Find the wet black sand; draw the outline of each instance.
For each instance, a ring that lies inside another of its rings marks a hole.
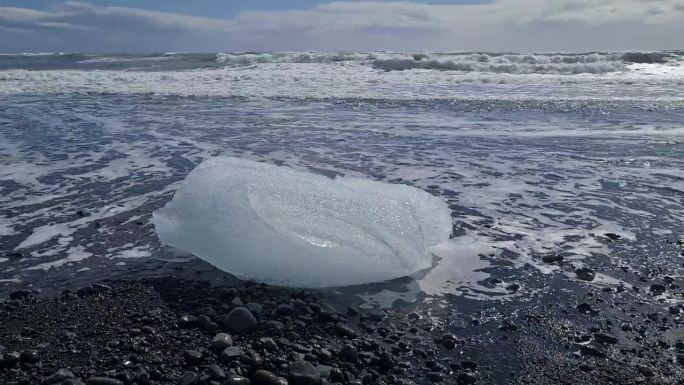
[[[681,384],[684,379],[684,306],[641,300],[639,295],[657,296],[661,290],[681,299],[682,283],[665,275],[636,287],[600,288],[559,278],[547,285],[542,296],[513,301],[478,301],[468,306],[431,307],[399,306],[389,310],[346,308],[350,302],[330,292],[279,288],[239,281],[218,273],[211,279],[191,280],[168,277],[108,281],[57,295],[16,291],[0,305],[0,384],[84,383],[93,384],[231,384],[316,384],[320,383],[367,384],[444,383],[459,384]],[[212,339],[222,331],[232,336],[232,347],[213,345]],[[246,314],[245,307],[255,316],[238,322],[234,319]]]

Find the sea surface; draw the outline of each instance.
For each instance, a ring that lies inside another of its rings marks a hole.
[[[330,176],[347,175],[415,186],[447,200],[454,218],[451,246],[436,255],[432,268],[396,282],[352,288],[353,294],[370,303],[387,306],[396,301],[446,303],[458,297],[484,301],[532,298],[552,281],[577,281],[576,269],[588,267],[597,273],[593,281],[581,284],[611,287],[630,285],[646,272],[656,270],[678,280],[684,272],[684,252],[677,242],[684,234],[684,51],[563,54],[419,53],[345,53],[91,54],[57,53],[0,55],[0,294],[25,286],[50,292],[104,278],[134,277],[209,269],[193,257],[161,245],[150,222],[152,211],[163,206],[192,169],[209,157],[223,155],[263,161]],[[549,256],[562,256],[563,262],[548,263]]]

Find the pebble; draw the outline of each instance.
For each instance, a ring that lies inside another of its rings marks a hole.
[[[183,353],[183,357],[186,363],[190,365],[196,365],[201,363],[203,358],[203,356],[199,351],[193,350],[185,350]]]
[[[278,346],[277,344],[272,338],[268,337],[264,337],[259,340],[263,348],[267,350],[273,352],[271,351],[277,350]]]
[[[85,385],[84,383],[78,380],[74,379],[66,379],[61,382],[61,385]]]
[[[221,380],[225,378],[225,373],[221,367],[217,365],[213,364],[207,367],[207,374],[208,374],[210,378],[217,380]]]
[[[332,382],[336,382],[340,383],[344,382],[344,375],[342,371],[338,368],[332,368],[330,371],[329,376],[329,380]]]
[[[357,337],[357,333],[346,324],[339,322],[336,325],[335,329],[340,335],[345,336],[351,338],[355,338]]]
[[[621,236],[617,234],[613,233],[606,233],[603,235],[612,241],[613,241],[621,239]]]
[[[185,315],[179,318],[178,325],[182,328],[188,328],[192,327],[196,325],[198,321],[198,318],[192,315]]]
[[[231,374],[230,373],[224,383],[226,385],[250,385],[250,380],[247,378],[239,375]],[[262,385],[259,383],[255,382],[256,385]],[[264,385],[268,385],[266,384],[262,384]]]
[[[244,352],[241,348],[236,346],[232,346],[227,348],[222,351],[220,357],[222,361],[228,362],[241,357],[245,357],[245,353]]]
[[[16,290],[18,291],[11,292],[10,295],[10,299],[13,300],[24,300],[33,297],[33,293],[29,290]]]
[[[382,310],[378,309],[373,309],[368,312],[368,318],[373,321],[378,322],[383,320],[385,316],[385,314]]]
[[[45,382],[48,384],[52,384],[61,382],[67,379],[72,379],[74,378],[74,374],[70,371],[65,369],[61,369],[46,379]]]
[[[684,354],[677,354],[676,356],[676,360],[679,365],[684,366]]]
[[[590,305],[586,303],[581,303],[577,305],[576,308],[580,313],[589,314],[594,314],[596,313]]]
[[[348,362],[353,363],[357,362],[358,358],[358,354],[357,350],[353,346],[348,344],[348,345],[343,346],[339,353],[340,358],[344,361]]]
[[[596,274],[593,270],[589,268],[583,267],[584,268],[579,268],[575,270],[575,273],[578,279],[586,281],[593,281],[595,278]]]
[[[429,372],[428,375],[428,379],[432,381],[433,382],[440,382],[444,380],[444,375],[440,372]]]
[[[666,291],[666,287],[664,285],[658,284],[654,284],[650,286],[650,292],[656,295],[659,295],[665,292]]]
[[[121,381],[113,378],[107,377],[91,377],[86,381],[86,385],[123,385],[125,384]]]
[[[5,368],[13,368],[19,362],[20,358],[20,353],[15,351],[10,351],[12,352],[0,353],[0,368],[4,367]]]
[[[477,370],[477,365],[475,362],[469,361],[462,361],[461,363],[461,367],[466,370],[475,371]]]
[[[38,363],[40,360],[40,356],[38,351],[37,350],[29,349],[30,350],[25,350],[20,353],[20,361],[29,363],[34,364]]]
[[[247,308],[243,307],[238,307],[230,311],[226,318],[224,322],[224,327],[230,331],[234,333],[247,333],[252,331],[257,328],[258,324],[257,320],[254,316]]]
[[[182,376],[180,381],[180,385],[195,385],[199,384],[200,380],[200,378],[198,374],[194,372],[190,371],[186,371]]]
[[[327,379],[330,377],[330,373],[333,368],[331,366],[325,365],[319,365],[318,364],[317,369],[319,373],[322,378]]]
[[[581,350],[582,355],[589,356],[591,356],[599,358],[605,358],[606,356],[605,352],[601,349],[598,347],[594,345],[585,345],[583,346],[582,346],[580,352]]]
[[[382,352],[379,356],[378,366],[379,366],[382,371],[387,372],[391,370],[395,365],[395,362],[391,354],[390,354],[386,352]]]
[[[287,304],[279,304],[276,309],[277,314],[280,315],[289,316],[294,314],[295,313],[295,309],[291,306]]]
[[[477,382],[477,378],[475,374],[473,373],[465,372],[461,372],[456,376],[456,380],[457,384],[462,385],[469,384],[473,384]]]
[[[219,333],[214,336],[210,346],[212,350],[217,351],[221,351],[228,347],[232,346],[233,344],[232,338],[229,334],[225,333]]]
[[[654,372],[651,368],[644,366],[639,366],[638,369],[641,374],[645,377],[652,377],[656,374]]]
[[[256,385],[275,385],[277,381],[277,376],[271,372],[266,370],[257,370],[252,377],[252,382]]]
[[[318,385],[322,382],[320,373],[312,364],[307,361],[302,360],[291,363],[289,367],[289,375],[290,379],[294,385]]]
[[[618,342],[618,338],[612,335],[601,333],[598,333],[594,334],[594,340],[600,343],[609,344],[615,344]]]
[[[259,314],[262,313],[263,309],[263,307],[261,304],[254,302],[248,302],[246,306],[248,310],[249,310],[253,313]]]
[[[507,332],[512,332],[517,331],[518,327],[509,321],[504,321],[499,327],[500,330]]]
[[[545,255],[541,258],[543,262],[548,264],[559,263],[563,261],[563,256],[555,254],[550,254],[552,255]]]

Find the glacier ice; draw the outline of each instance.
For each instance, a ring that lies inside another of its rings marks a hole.
[[[382,281],[407,275],[432,265],[431,248],[447,240],[451,231],[450,210],[443,200],[415,187],[348,177],[330,178],[281,166],[230,157],[217,157],[205,161],[189,174],[170,202],[152,215],[159,239],[164,243],[190,252],[219,268],[240,277],[278,285],[301,287],[332,287]]]

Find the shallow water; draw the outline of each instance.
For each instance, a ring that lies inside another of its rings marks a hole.
[[[558,273],[573,281],[575,267],[590,266],[598,272],[594,285],[619,285],[628,278],[623,268],[661,268],[680,278],[684,259],[673,244],[684,232],[684,77],[679,64],[622,63],[596,73],[534,73],[500,73],[436,68],[390,71],[378,68],[377,59],[344,61],[247,63],[250,67],[216,66],[211,68],[146,70],[82,68],[28,70],[14,67],[0,72],[0,292],[28,285],[48,290],[100,278],[135,276],[193,268],[194,258],[160,245],[150,221],[151,212],[165,204],[188,173],[203,160],[216,155],[228,155],[286,165],[327,175],[343,174],[415,186],[447,199],[453,214],[453,240],[436,254],[433,267],[407,280],[344,289],[369,301],[388,305],[398,298],[410,302],[420,298],[441,302],[462,296],[483,300],[530,297]],[[565,256],[563,265],[542,263],[541,256],[553,253]],[[614,242],[605,233],[620,235]]]

